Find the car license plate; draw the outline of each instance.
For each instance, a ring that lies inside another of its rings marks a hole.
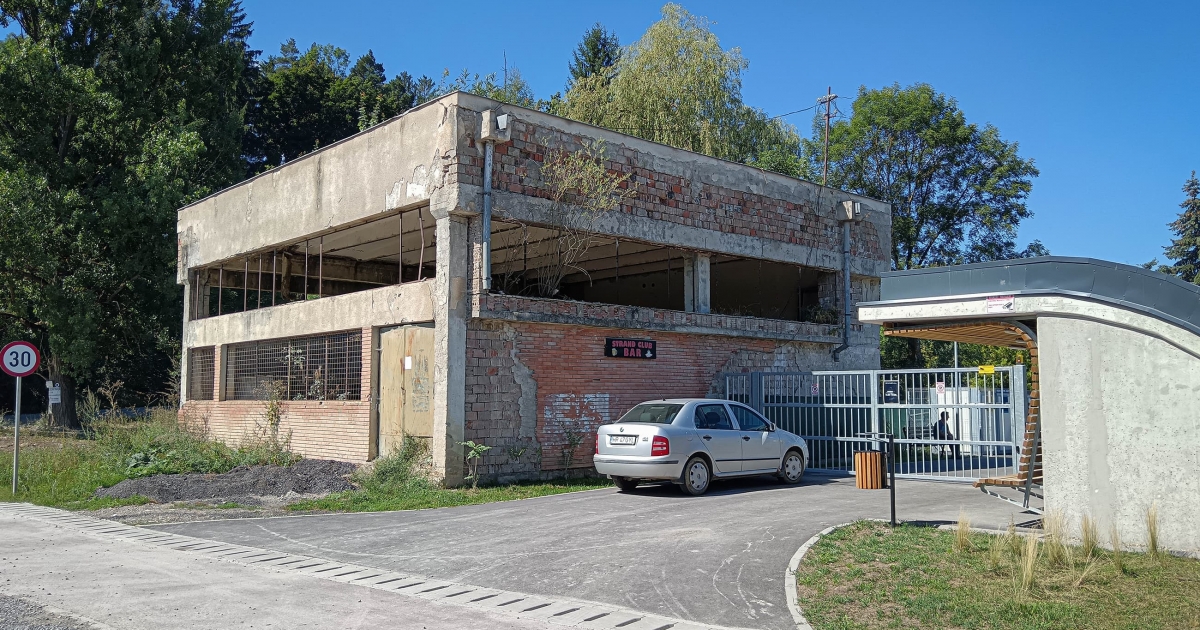
[[[635,444],[637,440],[637,436],[623,436],[611,435],[609,441],[611,445],[631,445]]]

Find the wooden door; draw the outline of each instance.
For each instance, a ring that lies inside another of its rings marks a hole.
[[[433,436],[433,382],[434,358],[434,328],[420,326],[405,326],[404,330],[405,342],[405,355],[403,360],[404,376],[404,396],[402,400],[403,433],[411,436],[429,438]]]
[[[383,457],[399,450],[403,435],[403,422],[401,401],[403,400],[404,378],[405,332],[403,328],[396,328],[380,334],[380,363],[378,421],[378,456]]]
[[[433,367],[434,329],[426,326],[404,326],[380,333],[380,370],[378,415],[379,421],[378,455],[382,457],[399,451],[405,436],[428,438],[433,436]]]

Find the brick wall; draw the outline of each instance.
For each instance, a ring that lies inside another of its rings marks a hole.
[[[678,311],[665,309],[497,294],[475,294],[473,298],[474,316],[495,319],[517,319],[534,320],[552,323],[558,320],[565,322],[604,326],[608,324],[669,331],[684,329],[691,333],[712,331],[747,337],[757,337],[788,341],[795,340],[827,341],[834,342],[838,339],[838,326],[786,320],[767,319],[754,317]]]
[[[466,372],[466,438],[492,446],[480,470],[503,479],[536,476],[561,468],[569,432],[584,435],[572,466],[590,468],[596,425],[614,421],[637,402],[664,397],[700,397],[721,392],[718,375],[726,371],[823,369],[830,366],[829,345],[631,329],[473,319],[468,324]],[[655,339],[659,357],[653,360],[614,359],[603,355],[606,337]],[[509,448],[526,448],[524,456],[517,459]]]
[[[682,225],[806,246],[833,252],[841,252],[841,231],[833,215],[821,215],[808,205],[691,179],[684,175],[653,170],[650,166],[661,161],[650,155],[622,145],[609,146],[607,167],[611,172],[631,175],[626,187],[636,191],[618,210],[622,213]],[[540,175],[540,166],[558,152],[578,151],[586,138],[525,120],[516,120],[513,125],[511,142],[494,147],[493,189],[535,197],[548,197],[548,192]],[[890,252],[885,251],[874,222],[859,222],[852,226],[852,255],[880,261],[889,261]],[[474,150],[471,138],[455,163],[447,168],[448,176],[455,182],[478,185],[482,182],[483,157]],[[746,167],[730,165],[730,169],[746,168],[746,182],[751,181],[754,172]]]
[[[372,328],[366,327],[362,335],[362,399],[358,401],[283,401],[279,432],[282,437],[290,434],[292,451],[307,457],[357,462],[365,462],[369,457],[372,368]],[[199,401],[185,401],[181,411],[182,417],[193,426],[205,429],[212,438],[234,445],[264,434],[266,430],[266,401],[226,400]],[[217,346],[214,392],[219,392],[225,346]]]

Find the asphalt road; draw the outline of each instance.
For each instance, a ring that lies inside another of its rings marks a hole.
[[[809,476],[801,486],[783,486],[771,480],[745,480],[716,485],[705,497],[686,497],[672,486],[643,488],[629,495],[606,489],[511,502],[420,511],[309,516],[200,522],[154,526],[160,530],[224,542],[306,555],[479,586],[599,602],[703,623],[770,630],[795,628],[786,604],[783,576],[789,560],[801,544],[825,527],[864,518],[888,517],[888,491],[857,490],[852,479]],[[1035,518],[964,484],[902,481],[897,484],[897,510],[901,520],[952,522],[965,510],[974,526],[1006,527],[1011,516],[1019,523]]]

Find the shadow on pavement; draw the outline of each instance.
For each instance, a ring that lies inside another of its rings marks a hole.
[[[794,486],[782,483],[772,475],[758,476],[714,481],[710,489],[704,496],[720,496],[823,485],[834,483],[846,477],[816,475],[806,475],[801,483]],[[635,495],[641,494],[665,498],[696,498],[683,493],[676,484],[669,482],[641,485],[630,494]]]

